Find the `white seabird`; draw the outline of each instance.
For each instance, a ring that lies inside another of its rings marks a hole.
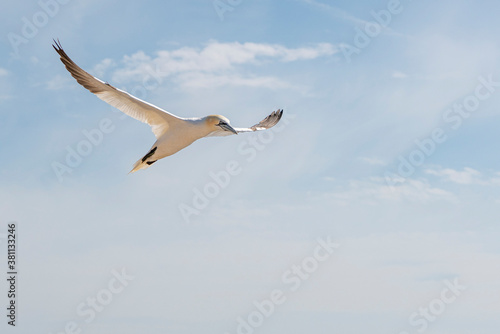
[[[77,81],[78,83],[104,101],[128,115],[140,121],[150,125],[157,140],[147,154],[135,163],[130,173],[147,168],[158,160],[176,153],[201,138],[211,136],[224,136],[246,132],[250,132],[268,129],[277,124],[282,116],[284,110],[280,109],[273,112],[259,123],[247,128],[233,128],[226,117],[219,115],[211,115],[201,118],[184,118],[176,116],[154,105],[139,99],[126,92],[96,78],[82,69],[72,61],[62,48],[60,42],[54,40],[54,48],[59,55],[66,68]]]

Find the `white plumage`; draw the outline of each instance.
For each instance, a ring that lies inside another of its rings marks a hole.
[[[222,136],[268,129],[277,124],[282,116],[284,110],[278,110],[273,112],[258,124],[248,128],[233,128],[226,117],[219,115],[211,115],[201,118],[182,118],[174,115],[156,106],[141,100],[94,77],[82,69],[71,60],[62,48],[59,42],[54,41],[53,47],[59,55],[66,68],[77,81],[77,82],[104,101],[128,115],[140,121],[150,125],[157,140],[147,154],[135,163],[131,172],[147,168],[158,160],[171,155],[188,146],[198,139],[209,136]]]

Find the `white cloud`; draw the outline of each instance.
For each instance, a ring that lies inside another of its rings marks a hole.
[[[448,168],[444,169],[436,170],[429,169],[425,172],[428,174],[439,176],[451,182],[467,185],[480,183],[482,182],[478,179],[482,176],[480,172],[471,168],[466,167],[463,171],[459,171]]]
[[[468,167],[464,167],[463,171],[456,170],[449,168],[437,168],[424,170],[427,174],[434,175],[439,177],[446,181],[462,185],[500,185],[500,173],[495,173],[491,176],[485,175],[479,171]]]
[[[113,81],[120,83],[143,80],[147,77],[152,77],[158,80],[168,77],[173,77],[182,85],[188,87],[198,87],[231,85],[256,86],[270,88],[288,88],[293,86],[280,79],[271,77],[259,77],[243,75],[240,66],[249,64],[260,65],[270,62],[290,62],[302,60],[309,60],[332,55],[337,52],[337,48],[330,43],[322,43],[312,47],[290,48],[275,44],[243,43],[221,43],[212,40],[203,49],[184,47],[171,51],[166,50],[158,51],[156,57],[152,57],[140,51],[130,56],[124,56],[123,61],[124,67],[115,71],[113,75]]]
[[[290,88],[294,87],[290,84],[277,78],[271,77],[242,77],[234,74],[230,75],[216,75],[207,73],[193,72],[183,74],[179,75],[177,79],[186,87],[207,88],[217,86],[222,86],[226,85],[237,86],[262,87],[271,89]]]
[[[332,55],[336,53],[337,49],[331,44],[327,43],[320,43],[314,48],[306,48],[288,49],[281,47],[282,61],[292,61],[301,60],[314,59],[319,57]]]
[[[328,195],[333,201],[341,205],[347,205],[357,203],[362,203],[375,204],[381,201],[398,201],[405,200],[417,202],[425,202],[441,200],[449,202],[455,202],[456,198],[452,193],[440,188],[434,187],[425,180],[421,180],[409,179],[405,182],[389,186],[384,178],[373,177],[366,181],[354,180],[350,181],[347,186],[344,186]]]
[[[92,73],[94,73],[95,76],[100,77],[104,75],[107,70],[111,67],[115,65],[115,63],[112,59],[108,58],[106,58],[99,63],[93,68]]]
[[[2,68],[0,68],[0,77],[5,76],[7,76],[9,73],[6,69]]]
[[[460,185],[465,185],[496,186],[500,186],[500,172],[483,172],[476,170],[472,168],[466,167],[461,171],[450,168],[443,168],[438,166],[436,167],[425,169],[425,173],[431,175],[435,176],[439,178],[443,181]]]
[[[392,75],[393,78],[399,79],[403,79],[408,77],[408,75],[402,72],[398,71],[394,71]]]

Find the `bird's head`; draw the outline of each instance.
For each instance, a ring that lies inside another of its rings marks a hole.
[[[236,130],[230,125],[230,121],[225,117],[221,115],[210,115],[205,118],[205,121],[211,130],[216,131],[227,131],[236,134],[238,134]]]

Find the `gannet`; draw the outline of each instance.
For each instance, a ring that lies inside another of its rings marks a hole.
[[[62,48],[60,42],[54,40],[53,46],[66,68],[78,83],[104,101],[128,115],[151,126],[153,132],[157,140],[146,154],[134,164],[133,168],[129,173],[148,168],[158,160],[174,154],[188,146],[198,139],[211,136],[224,136],[246,132],[250,132],[269,129],[278,123],[283,114],[282,108],[274,111],[260,122],[248,128],[235,128],[231,126],[229,119],[221,115],[211,115],[200,118],[183,118],[172,114],[154,105],[142,100],[99,79],[91,75],[82,69],[72,61]]]

